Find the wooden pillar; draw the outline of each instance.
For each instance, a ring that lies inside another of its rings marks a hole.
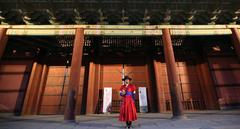
[[[150,111],[153,112],[157,109],[154,107],[156,107],[154,102],[153,93],[152,89],[153,91],[153,89],[151,81],[150,83],[150,78],[148,77],[152,77],[149,75],[151,74],[149,70],[149,66],[150,68],[149,64],[146,64],[145,67],[147,75],[148,76],[144,76],[146,77],[146,81],[148,85],[147,88],[147,95],[148,93],[147,97],[148,96]]]
[[[103,89],[103,87],[100,87],[100,78],[101,74],[100,76],[101,72],[100,73],[101,69],[101,64],[96,64],[95,78],[94,91],[94,98],[93,111],[95,112],[98,102],[99,98],[100,89]]]
[[[37,115],[40,109],[41,103],[42,95],[44,92],[46,84],[47,78],[49,68],[46,64],[42,66],[44,67],[43,68],[41,78],[39,85],[39,88],[38,93],[36,98],[36,102],[33,113],[36,115]]]
[[[90,62],[89,71],[88,89],[87,92],[87,99],[86,114],[92,114],[94,113],[98,102],[99,96],[99,88],[100,70],[101,65],[99,64],[95,64],[94,62]]]
[[[240,58],[240,31],[239,33],[238,28],[231,28],[232,34],[232,38],[235,50],[238,57],[239,60]]]
[[[207,62],[205,62],[203,63],[197,64],[198,75],[200,80],[200,84],[203,97],[206,108],[207,109],[214,110],[219,109],[217,96],[216,93],[216,89],[215,89],[213,81],[209,70]]]
[[[94,84],[95,80],[95,68],[96,68],[94,63],[92,62],[90,62],[89,68],[89,72],[88,87],[87,99],[86,114],[90,114],[94,113],[93,109],[94,101],[94,88],[95,82]]]
[[[77,28],[75,33],[75,37],[73,47],[73,51],[71,65],[70,77],[69,82],[69,86],[67,96],[67,101],[64,116],[64,120],[66,121],[70,121],[75,122],[75,106],[77,94],[78,88],[80,84],[81,67],[82,61],[83,50],[84,42],[84,29],[80,28]]]
[[[85,77],[85,73],[86,67],[82,66],[81,69],[81,74],[80,81],[81,79],[78,91],[78,95],[75,96],[77,96],[76,101],[76,103],[75,108],[76,108],[75,112],[76,114],[80,114],[82,109],[83,91],[84,84],[85,82],[84,81]]]
[[[43,68],[42,65],[41,65],[36,62],[34,62],[32,69],[32,70],[29,81],[26,93],[23,106],[22,114],[25,115],[30,115],[35,114],[35,108],[37,101],[36,101],[39,94],[39,85],[41,81],[42,72]]]
[[[7,30],[7,28],[0,28],[0,59],[1,59],[4,53],[5,47],[6,47],[7,41],[8,38],[6,34]]]
[[[158,109],[158,112],[162,112],[166,111],[165,97],[163,85],[162,86],[161,80],[160,69],[161,71],[160,67],[161,69],[161,63],[156,61],[157,60],[153,60],[154,68],[155,77],[156,81],[157,97],[158,107],[157,105]]]
[[[183,109],[183,105],[181,101],[180,88],[180,83],[179,79],[177,75],[176,65],[172,43],[171,39],[170,30],[166,28],[162,30],[163,34],[162,36],[163,40],[164,52],[167,69],[168,78],[170,91],[172,107],[172,110],[173,118],[176,119],[184,118]]]

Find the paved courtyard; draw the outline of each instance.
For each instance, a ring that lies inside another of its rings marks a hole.
[[[171,119],[171,113],[154,113],[138,114],[139,120],[133,123],[133,127],[137,129],[240,129],[240,110],[227,110],[223,111],[206,111],[190,112],[186,112],[187,119],[175,120]],[[14,116],[10,114],[0,114],[0,129],[123,129],[125,124],[118,121],[118,114],[101,114],[89,115],[77,116],[76,123],[63,123],[63,115],[42,115],[20,116]]]

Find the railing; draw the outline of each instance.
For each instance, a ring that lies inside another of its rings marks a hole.
[[[205,101],[199,100],[188,99],[184,101],[182,101],[184,110],[205,110],[206,108],[204,102]],[[170,100],[166,100],[166,110],[168,111],[172,110],[172,109],[171,101]]]

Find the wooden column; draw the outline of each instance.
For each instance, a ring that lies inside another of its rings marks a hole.
[[[100,73],[100,69],[101,65],[99,64],[95,64],[94,62],[90,62],[89,71],[88,89],[87,95],[87,99],[86,114],[92,114],[94,113],[98,102],[99,96],[99,92],[100,84],[99,86]]]
[[[44,67],[43,68],[41,76],[41,80],[40,80],[38,93],[36,98],[36,102],[33,113],[36,115],[37,115],[40,109],[41,103],[42,95],[44,92],[46,84],[47,78],[49,68],[46,64],[42,66]]]
[[[42,72],[43,68],[42,65],[41,65],[36,62],[34,62],[32,69],[32,70],[29,81],[26,93],[23,106],[22,114],[25,115],[30,115],[35,114],[34,111],[35,113],[35,108],[37,101],[36,102],[39,92],[39,85],[41,81]]]
[[[239,33],[238,28],[231,28],[232,34],[232,38],[235,50],[238,57],[239,60],[240,58],[240,31]]]
[[[88,83],[87,98],[87,103],[86,110],[86,114],[92,114],[94,113],[93,109],[94,103],[94,93],[95,77],[95,70],[96,68],[94,63],[92,62],[90,62],[89,67],[89,76]]]
[[[64,116],[64,120],[66,121],[70,121],[75,122],[75,106],[77,94],[78,88],[80,84],[81,67],[82,61],[83,50],[84,42],[84,29],[80,28],[77,28],[75,33],[75,37],[73,47],[73,51],[71,65],[70,77],[69,82],[69,86],[67,96],[67,101]]]
[[[205,62],[203,63],[197,64],[198,75],[200,80],[200,84],[203,97],[205,103],[206,109],[214,110],[219,109],[217,96],[216,93],[216,89],[215,89],[213,81],[209,70],[207,62]]]
[[[94,98],[93,111],[97,110],[96,109],[99,98],[100,89],[103,89],[103,87],[100,87],[100,77],[101,71],[100,73],[101,69],[101,64],[95,64],[96,68],[95,74],[95,78],[94,91]]]
[[[158,106],[158,112],[162,112],[166,111],[165,97],[163,85],[162,86],[161,80],[160,69],[161,71],[160,67],[161,69],[161,63],[156,61],[155,59],[153,62],[154,66],[154,70],[156,82],[157,95],[157,99],[158,103],[157,102]]]
[[[180,88],[180,83],[179,79],[177,75],[176,65],[172,43],[171,39],[170,30],[166,28],[162,30],[163,34],[162,36],[163,40],[164,52],[167,69],[168,78],[170,91],[172,107],[172,110],[173,118],[176,119],[184,118],[183,111],[183,105],[181,101]]]
[[[76,103],[75,108],[76,108],[75,112],[76,114],[80,114],[82,109],[82,106],[83,102],[82,104],[83,100],[82,102],[83,98],[83,89],[85,81],[84,83],[85,76],[85,72],[86,68],[87,67],[83,66],[81,68],[81,74],[80,81],[81,79],[78,91],[78,95],[75,96],[77,96],[76,101]]]
[[[156,107],[153,100],[153,93],[152,89],[153,91],[152,84],[153,83],[151,83],[149,78],[151,73],[149,71],[149,66],[150,68],[149,64],[146,64],[145,67],[147,76],[145,76],[146,78],[146,83],[148,84],[147,88],[147,92],[148,96],[147,94],[149,102],[150,111],[153,112],[157,109],[154,108]]]
[[[0,28],[0,59],[1,59],[4,53],[5,48],[7,43],[7,40],[8,38],[6,34],[7,30],[6,28]]]

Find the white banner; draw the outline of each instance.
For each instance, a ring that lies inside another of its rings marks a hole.
[[[103,103],[103,113],[111,112],[112,97],[112,88],[110,87],[106,87],[104,88]]]
[[[148,112],[148,107],[147,98],[147,94],[146,87],[139,87],[139,100],[140,112]]]

